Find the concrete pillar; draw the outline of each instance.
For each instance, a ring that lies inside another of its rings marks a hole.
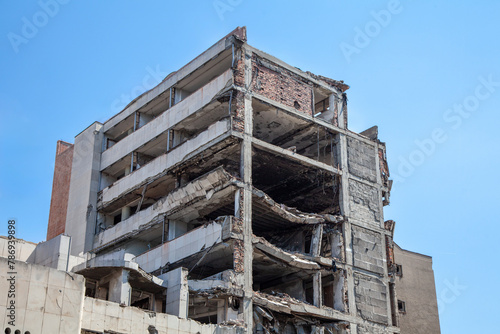
[[[318,307],[322,307],[323,303],[323,302],[322,279],[320,270],[314,274],[313,279],[313,304]]]
[[[128,280],[129,275],[129,271],[124,269],[120,269],[114,273],[109,282],[109,300],[116,303],[123,304],[127,306],[130,306],[131,291],[132,289]]]
[[[131,213],[131,208],[128,206],[126,206],[121,209],[121,221],[123,221],[130,217]]]
[[[182,187],[188,183],[189,181],[189,176],[186,174],[181,174],[177,176],[176,184],[176,188],[178,188]]]
[[[226,302],[222,300],[221,300],[217,302],[217,323],[219,324],[225,321],[225,306]]]
[[[314,229],[311,242],[310,252],[312,256],[316,257],[320,256],[321,247],[323,230],[323,224],[319,224],[314,227]]]
[[[244,98],[244,129],[243,140],[241,150],[240,172],[244,183],[243,194],[243,242],[244,252],[243,256],[244,270],[244,280],[243,289],[244,293],[243,302],[243,317],[249,332],[253,332],[253,277],[252,264],[253,260],[252,229],[252,152],[253,124],[253,119],[252,96],[246,91]],[[251,63],[252,53],[245,50],[244,54],[245,70],[245,90],[247,91],[251,84],[252,68]]]
[[[351,224],[348,219],[342,225],[343,231],[343,239],[345,246],[345,260],[347,267],[347,284],[348,306],[350,315],[356,316],[356,308],[354,286],[354,280],[352,268],[353,264],[353,257],[354,255],[351,247],[352,241],[352,229]],[[340,208],[341,214],[347,217],[350,217],[349,195],[349,174],[347,152],[347,139],[345,134],[339,134],[338,141],[339,142],[338,149],[339,164],[342,171],[341,179]],[[357,328],[356,324],[351,324],[351,334],[357,334]],[[342,127],[340,123],[338,127]]]
[[[230,320],[237,320],[238,318],[238,311],[233,309],[229,304],[228,300],[226,299],[227,300],[222,300],[218,301],[217,306],[217,323],[219,323]]]
[[[159,276],[162,279],[167,281],[166,309],[166,313],[170,314],[186,319],[188,315],[188,304],[189,298],[188,281],[187,277],[188,273],[187,269],[181,267]]]
[[[325,332],[325,328],[322,326],[312,326],[312,329],[311,334],[324,334]]]
[[[331,249],[332,257],[337,257],[335,258],[341,259],[343,258],[342,249],[343,242],[341,234],[337,233],[331,233],[331,239],[330,237],[331,243]]]

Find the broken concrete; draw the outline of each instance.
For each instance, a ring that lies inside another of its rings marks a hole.
[[[384,143],[379,141],[376,126],[358,135],[348,129],[347,85],[342,82],[303,71],[246,44],[246,28],[237,28],[191,62],[133,101],[122,111],[103,124],[95,123],[75,138],[69,186],[67,207],[54,209],[55,217],[67,209],[64,232],[68,234],[36,247],[26,246],[21,258],[72,271],[85,275],[84,286],[78,288],[81,322],[75,323],[82,332],[139,333],[334,333],[338,334],[399,333],[394,277],[397,269],[393,243],[394,224],[384,222],[383,207],[389,203],[391,184]],[[63,231],[55,222],[51,234]],[[62,325],[63,321],[50,315],[55,322]]]

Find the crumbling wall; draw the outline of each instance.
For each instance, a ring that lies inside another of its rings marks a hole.
[[[255,55],[252,58],[252,75],[251,90],[270,99],[312,116],[313,112],[312,106],[313,102],[312,92],[313,87],[312,84],[303,78],[287,70],[282,67]]]
[[[233,268],[236,273],[242,273],[245,271],[244,264],[244,245],[243,240],[236,240],[234,241],[233,252]]]
[[[354,266],[381,274],[384,274],[383,247],[383,241],[380,233],[377,233],[364,228],[352,225],[352,237],[354,260]]]
[[[362,324],[364,325],[358,325],[357,330],[358,328],[358,334],[385,334],[388,332],[383,329],[379,327],[371,326],[367,324]]]
[[[385,150],[381,149],[379,149],[378,154],[379,154],[380,168],[381,178],[384,185],[386,186],[388,185],[389,175],[390,177],[388,165],[386,157]]]
[[[357,312],[358,316],[359,316],[366,320],[384,324],[388,324],[387,307],[387,292],[386,287],[379,278],[374,277],[355,272],[354,275],[355,297]]]
[[[232,110],[231,115],[232,113],[232,130],[240,132],[244,132],[244,120],[245,114],[244,95],[240,92],[233,92],[233,96],[232,99],[234,100],[234,104],[231,106]]]
[[[241,87],[244,87],[245,83],[244,74],[245,73],[244,50],[240,48],[236,51],[234,59],[233,72],[234,84]]]
[[[350,208],[352,218],[365,222],[375,227],[379,227],[381,218],[379,206],[380,200],[379,194],[376,188],[351,179],[349,182]]]
[[[92,298],[85,297],[84,302],[81,328],[85,330],[99,333],[103,332],[108,333],[189,333],[209,334],[218,333],[230,334],[243,333],[242,329],[237,327],[227,327],[210,324],[202,324],[194,320],[188,319],[182,319],[170,314],[159,313],[147,311],[134,307],[124,307],[119,304]],[[78,331],[61,331],[61,333],[75,333]],[[56,333],[59,331],[54,331],[51,333]]]
[[[369,181],[376,182],[376,162],[375,151],[373,146],[361,141],[351,137],[347,137],[347,145],[348,163],[349,173],[361,178]]]

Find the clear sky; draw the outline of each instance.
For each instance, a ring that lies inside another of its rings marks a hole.
[[[1,234],[5,234],[8,218],[18,219],[18,237],[37,242],[45,240],[49,209],[56,143],[58,139],[73,142],[74,136],[95,121],[105,121],[138,95],[189,61],[238,26],[247,26],[248,43],[296,67],[346,82],[352,87],[348,90],[350,130],[362,131],[374,125],[379,125],[379,138],[387,143],[389,164],[394,183],[390,206],[385,208],[385,218],[397,221],[395,239],[402,248],[430,255],[433,259],[443,333],[493,332],[496,327],[499,293],[497,287],[499,271],[495,254],[499,254],[499,175],[500,153],[492,138],[498,133],[500,96],[500,2],[494,1],[260,1],[238,0],[180,1],[63,1],[55,7],[53,0],[31,1],[4,1],[0,13],[0,147],[1,161],[0,190]]]

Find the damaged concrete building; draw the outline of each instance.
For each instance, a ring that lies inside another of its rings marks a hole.
[[[45,273],[47,287],[52,285],[51,275],[79,296],[73,333],[342,333],[400,333],[397,290],[395,284],[397,266],[394,260],[394,221],[384,221],[383,207],[388,204],[391,186],[384,142],[379,141],[376,127],[359,134],[348,130],[347,84],[300,70],[247,44],[245,28],[237,28],[179,70],[170,74],[157,86],[133,100],[120,112],[104,123],[95,122],[76,136],[74,144],[58,142],[47,242],[34,246],[19,265],[31,266],[31,278],[44,265],[54,268]],[[54,272],[66,272],[70,277],[60,277]]]

